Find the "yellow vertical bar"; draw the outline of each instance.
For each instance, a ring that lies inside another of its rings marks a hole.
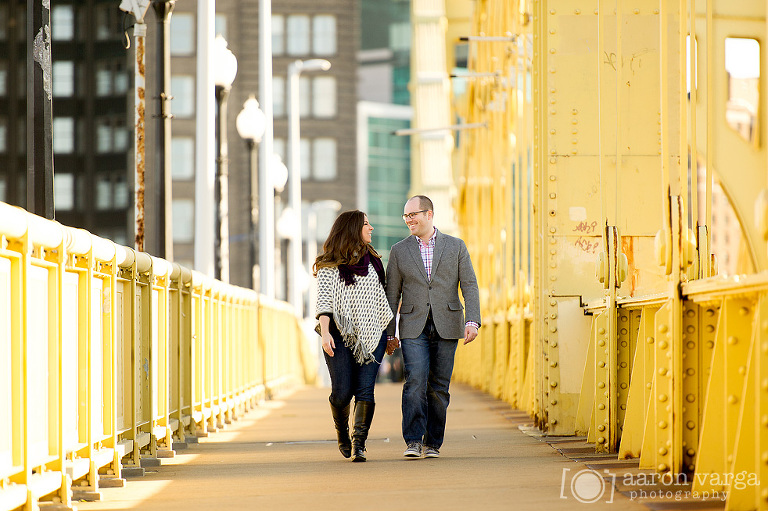
[[[705,184],[706,190],[706,205],[705,220],[707,228],[707,243],[708,251],[711,244],[712,210],[713,166],[714,163],[713,148],[714,101],[713,86],[713,76],[714,72],[713,65],[714,36],[713,23],[713,0],[707,0],[706,13],[706,56],[707,60],[706,73],[707,106],[706,137],[706,180]],[[707,263],[704,276],[711,276],[711,265]],[[710,256],[708,253],[706,260],[709,262]]]
[[[622,98],[623,78],[622,28],[623,22],[623,9],[622,0],[616,0],[616,58],[617,64],[616,75],[616,97],[615,101],[616,109],[616,139],[615,143],[616,151],[615,157],[616,161],[615,168],[614,209],[613,220],[610,224],[619,227],[621,173],[622,167],[622,139],[621,135],[623,130],[621,98]],[[621,241],[619,237],[617,248],[619,253],[621,249]],[[614,281],[611,281],[611,286],[614,287]]]
[[[669,162],[670,155],[669,138],[669,123],[668,100],[669,89],[668,84],[668,56],[669,4],[670,0],[660,0],[659,25],[660,41],[659,45],[660,57],[660,96],[659,100],[660,130],[661,182],[663,201],[662,211],[664,220],[662,233],[665,249],[664,258],[666,263],[665,274],[671,274],[671,246],[672,242],[671,233],[671,209]]]
[[[688,102],[684,100],[687,87],[686,58],[685,47],[687,31],[687,0],[679,0],[679,11],[678,20],[679,26],[678,41],[679,49],[678,53],[680,72],[679,71],[680,102],[679,111],[680,115],[679,124],[680,143],[679,166],[679,176],[681,203],[681,236],[684,244],[687,237],[688,228],[688,166],[687,162],[689,153],[688,126]],[[684,269],[686,262],[681,253],[680,270]]]
[[[697,64],[696,17],[695,0],[690,0],[689,58],[690,62],[690,98],[689,106],[690,112],[690,145],[691,199],[692,225],[697,232],[699,223],[698,196],[698,172],[697,129],[696,123],[697,97]]]

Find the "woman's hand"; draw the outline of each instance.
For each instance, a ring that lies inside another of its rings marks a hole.
[[[332,337],[329,332],[324,332],[322,339],[322,347],[324,352],[328,354],[328,356],[333,357],[334,355],[335,343]]]

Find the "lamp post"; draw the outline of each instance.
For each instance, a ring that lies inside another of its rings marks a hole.
[[[301,210],[301,183],[300,160],[300,132],[299,77],[302,71],[326,71],[330,69],[331,65],[329,61],[322,59],[312,59],[304,61],[298,59],[289,65],[287,74],[289,92],[288,109],[288,152],[289,184],[289,204],[298,214]],[[293,231],[291,238],[288,262],[288,301],[292,304],[297,315],[301,316],[303,312],[303,305],[299,279],[299,270],[301,266],[302,246],[301,227],[300,223]]]
[[[258,221],[257,194],[257,145],[261,140],[266,128],[266,118],[254,96],[250,95],[236,119],[236,127],[239,135],[246,141],[249,151],[249,172],[248,176],[249,202],[249,249],[250,287],[256,289],[255,267],[256,261],[256,225]]]
[[[310,277],[313,273],[313,267],[317,254],[317,215],[320,210],[330,210],[337,214],[341,210],[342,204],[335,200],[322,200],[311,203],[308,209],[307,230],[307,273]],[[310,283],[308,290],[308,317],[314,317],[314,310],[317,298],[317,285]]]
[[[218,205],[216,239],[215,272],[216,278],[224,282],[229,282],[229,245],[228,214],[228,155],[227,132],[227,103],[228,95],[237,72],[237,61],[233,53],[228,49],[226,40],[220,35],[214,40],[213,57],[213,69],[218,116],[217,129],[217,167],[216,198]]]

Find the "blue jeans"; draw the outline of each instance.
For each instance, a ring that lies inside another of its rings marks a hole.
[[[416,339],[401,339],[401,347],[404,361],[405,383],[403,388],[402,409],[402,425],[403,437],[406,443],[418,442],[430,447],[440,448],[443,443],[447,409],[450,400],[449,387],[458,340],[440,338],[430,317],[421,333]]]
[[[329,400],[333,406],[340,408],[346,407],[354,396],[356,401],[365,401],[374,402],[374,387],[378,371],[385,352],[387,341],[386,333],[383,333],[379,343],[373,352],[374,361],[361,365],[356,362],[350,349],[345,345],[333,319],[331,319],[330,332],[336,345],[333,358],[324,352],[325,360],[329,370],[331,381],[331,392]]]

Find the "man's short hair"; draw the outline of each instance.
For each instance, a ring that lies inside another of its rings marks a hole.
[[[419,200],[419,208],[423,210],[433,211],[434,213],[433,205],[432,201],[427,196],[423,195],[415,195],[408,200],[417,199]]]

